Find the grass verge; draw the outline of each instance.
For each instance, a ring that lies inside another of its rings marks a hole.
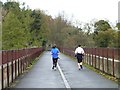
[[[120,84],[120,80],[117,78],[113,76],[103,72],[97,69],[96,69],[93,67],[89,65],[84,63],[84,66],[90,69],[91,70],[92,70],[97,73],[105,77],[106,78],[115,82],[118,84]]]

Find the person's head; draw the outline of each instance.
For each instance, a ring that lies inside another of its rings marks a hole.
[[[79,47],[81,47],[80,43],[78,46]]]
[[[52,48],[56,48],[56,44],[54,44]]]

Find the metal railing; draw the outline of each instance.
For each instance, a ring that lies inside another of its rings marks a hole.
[[[1,88],[0,89],[2,89],[10,86],[10,82],[11,83],[21,74],[25,71],[27,67],[31,64],[34,59],[35,61],[35,58],[39,56],[44,50],[43,48],[30,48],[28,49],[16,50],[2,51],[2,60],[0,68],[1,83],[0,81]]]
[[[112,48],[84,48],[85,52],[85,56],[83,61],[85,61],[83,62],[103,72],[118,78],[120,78],[120,49],[116,48],[118,49]],[[66,48],[60,48],[62,52],[68,55],[73,57],[75,56],[74,51],[74,49]]]

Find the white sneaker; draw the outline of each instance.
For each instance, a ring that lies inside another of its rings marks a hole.
[[[56,71],[57,68],[55,66],[54,70]]]

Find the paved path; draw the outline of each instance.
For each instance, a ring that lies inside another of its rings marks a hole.
[[[114,82],[105,78],[98,74],[90,70],[85,67],[84,66],[84,70],[79,71],[77,67],[77,62],[74,61],[70,58],[62,54],[60,54],[60,58],[62,58],[58,61],[60,68],[59,68],[55,71],[50,68],[52,68],[52,64],[50,52],[44,52],[41,56],[39,60],[36,65],[33,66],[33,69],[28,72],[20,81],[16,86],[15,88],[66,88],[66,83],[72,88],[118,88],[118,85]],[[62,71],[63,76],[61,76],[59,69]]]

